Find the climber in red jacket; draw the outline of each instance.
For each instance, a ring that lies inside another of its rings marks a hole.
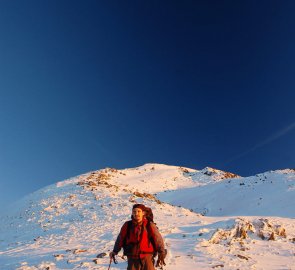
[[[127,270],[154,270],[154,257],[158,254],[157,266],[165,265],[165,261],[166,251],[164,247],[164,242],[162,237],[152,219],[147,216],[147,211],[150,211],[152,217],[152,213],[150,208],[146,208],[143,204],[134,204],[132,211],[132,219],[124,223],[119,234],[115,243],[113,251],[110,254],[110,258],[114,258],[123,247],[124,255],[126,255],[128,260],[128,265]]]

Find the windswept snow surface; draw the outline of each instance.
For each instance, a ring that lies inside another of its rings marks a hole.
[[[190,269],[285,269],[295,269],[295,223],[294,219],[295,187],[295,170],[285,170],[270,172],[245,178],[210,168],[206,168],[200,171],[187,168],[157,164],[147,164],[140,167],[121,170],[109,168],[81,175],[44,188],[11,205],[9,213],[1,216],[0,227],[0,269],[17,269],[21,270],[38,269],[108,269],[109,260],[108,255],[123,223],[130,218],[131,208],[134,203],[144,203],[153,209],[156,222],[164,238],[168,251],[165,269],[185,270]],[[111,269],[126,269],[127,263],[119,256],[118,265],[112,264]]]

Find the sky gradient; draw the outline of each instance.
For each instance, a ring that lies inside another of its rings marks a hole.
[[[295,1],[289,1],[56,1],[7,1],[0,1],[0,179],[1,189],[0,204],[4,206],[42,187],[76,175],[106,167],[125,168],[154,162],[200,169],[208,166],[247,176],[262,172],[283,168],[295,168],[295,31]]]

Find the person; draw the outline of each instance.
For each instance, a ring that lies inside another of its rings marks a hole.
[[[164,246],[164,242],[162,237],[156,226],[153,222],[148,220],[146,216],[146,210],[151,208],[147,208],[142,204],[135,204],[132,209],[132,213],[131,220],[124,223],[117,238],[112,252],[110,252],[110,259],[115,258],[115,257],[123,247],[124,252],[123,254],[127,257],[128,265],[127,270],[155,270],[154,265],[154,258],[156,254],[158,255],[157,264],[156,266],[162,267],[165,263],[166,250]]]

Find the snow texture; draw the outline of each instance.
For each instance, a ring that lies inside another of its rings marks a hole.
[[[169,270],[206,269],[258,269],[282,269],[286,270],[295,269],[295,223],[294,219],[295,187],[295,171],[289,169],[268,172],[245,178],[233,174],[210,168],[199,170],[159,164],[146,164],[140,167],[118,170],[109,168],[84,174],[46,187],[26,197],[10,206],[8,211],[0,216],[0,269],[7,270],[13,269],[26,270],[44,269],[48,270],[59,269],[108,269],[109,263],[108,253],[112,250],[117,235],[124,221],[129,220],[133,203],[143,203],[153,209],[155,220],[164,238],[168,251],[165,269]],[[110,269],[126,269],[127,263],[119,253],[117,265],[112,264]]]

